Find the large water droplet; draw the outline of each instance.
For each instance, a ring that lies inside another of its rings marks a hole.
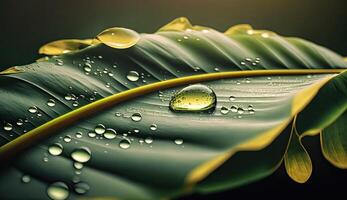
[[[130,146],[131,142],[127,139],[122,139],[119,144],[120,148],[124,149],[128,149]]]
[[[123,49],[128,48],[133,46],[139,41],[140,37],[140,35],[136,32],[132,30],[124,28],[114,27],[115,28],[110,28],[105,30],[98,35],[97,38],[99,40],[106,45],[117,49]]]
[[[88,192],[90,188],[90,187],[87,183],[83,182],[80,182],[74,185],[74,189],[77,194],[84,194]]]
[[[52,155],[56,156],[60,155],[63,151],[63,146],[61,144],[57,143],[50,145],[48,149],[48,152]]]
[[[33,107],[29,107],[28,111],[31,113],[33,113],[33,114],[38,112],[38,110],[36,106],[31,106]]]
[[[5,123],[3,129],[7,131],[11,131],[13,128],[12,124],[10,123]]]
[[[89,148],[85,147],[80,147],[82,148],[78,148],[74,150],[71,154],[71,156],[73,159],[74,160],[81,163],[84,163],[90,160],[91,156],[91,150],[90,152]]]
[[[116,131],[114,129],[110,128],[108,128],[104,133],[104,137],[108,139],[114,139],[116,136]]]
[[[139,113],[134,113],[131,117],[132,120],[136,122],[140,121],[142,118],[141,114]]]
[[[55,182],[48,186],[47,190],[47,194],[51,199],[56,200],[65,200],[69,195],[69,189],[67,185],[63,182]]]
[[[94,128],[95,133],[99,134],[103,134],[105,131],[105,126],[102,124],[98,124],[95,128],[95,130]]]
[[[170,109],[173,111],[183,111],[187,112],[206,111],[210,111],[215,109],[216,103],[216,96],[213,90],[208,87],[204,85],[198,84],[194,85],[192,85],[184,88],[173,96],[170,102]]]
[[[54,107],[55,105],[55,101],[53,99],[49,99],[47,102],[47,105],[50,107]]]
[[[134,82],[138,80],[139,78],[139,73],[135,71],[129,71],[129,73],[127,75],[127,79],[130,81]]]

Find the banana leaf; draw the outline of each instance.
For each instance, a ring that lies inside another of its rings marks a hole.
[[[0,183],[0,198],[7,199],[171,199],[194,192],[209,193],[238,187],[270,175],[283,163],[289,176],[298,183],[305,183],[311,175],[312,167],[308,149],[303,146],[301,139],[306,136],[320,135],[322,152],[328,161],[338,168],[347,168],[346,123],[347,93],[347,62],[339,55],[321,46],[299,38],[284,37],[270,31],[253,29],[250,25],[235,25],[223,33],[204,26],[194,26],[185,18],[179,18],[160,28],[155,34],[140,34],[128,29],[115,27],[103,31],[93,39],[75,40],[61,40],[44,45],[38,52],[49,56],[29,65],[12,67],[0,73],[0,117],[4,127],[0,131],[0,158],[1,162]],[[174,109],[173,102],[182,94],[186,95],[186,110]],[[202,102],[209,102],[208,109],[194,109]],[[188,88],[205,88],[196,93]]]

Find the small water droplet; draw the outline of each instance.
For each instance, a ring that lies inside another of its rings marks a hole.
[[[12,124],[10,123],[5,123],[3,129],[6,131],[11,131],[13,128]]]
[[[87,183],[83,182],[80,182],[74,185],[74,191],[78,194],[84,194],[88,192],[90,188],[90,187]]]
[[[142,117],[140,113],[134,113],[131,117],[132,120],[136,122],[141,121]]]
[[[175,144],[179,145],[183,144],[183,139],[175,139],[174,142]]]
[[[48,157],[44,157],[43,160],[44,162],[48,162],[49,161]]]
[[[235,96],[230,96],[229,99],[231,101],[235,101],[236,100]]]
[[[124,149],[128,149],[130,146],[131,142],[127,139],[122,139],[119,143],[120,148]]]
[[[115,115],[117,117],[121,117],[122,114],[120,112],[116,112]]]
[[[37,107],[35,106],[31,106],[33,107],[29,107],[28,111],[33,114],[37,113],[38,111]]]
[[[151,137],[147,137],[145,140],[145,143],[149,144],[153,143],[153,139]]]
[[[150,130],[155,131],[157,130],[157,125],[155,124],[151,124],[150,126]]]
[[[18,126],[22,126],[24,123],[22,119],[18,119],[16,123]]]
[[[72,100],[72,96],[70,94],[66,94],[64,98],[66,98],[64,99],[68,101]]]
[[[115,138],[117,133],[116,132],[114,129],[111,128],[107,128],[109,129],[105,129],[107,130],[105,131],[103,136],[107,139],[114,139]]]
[[[220,112],[225,115],[226,114],[230,111],[229,110],[227,107],[223,106],[222,105]]]
[[[127,79],[130,81],[134,82],[138,80],[139,78],[139,73],[135,71],[129,71],[129,73],[127,75]]]
[[[95,130],[94,128],[95,133],[99,134],[103,134],[105,131],[105,126],[102,124],[98,124],[95,128]]]
[[[243,114],[244,113],[244,109],[240,107],[237,109],[237,113],[239,114]]]
[[[56,200],[66,200],[69,195],[69,189],[67,185],[63,182],[56,182],[51,184],[50,184],[47,189],[47,194],[51,199]]]
[[[28,175],[23,175],[21,179],[22,182],[25,183],[29,183],[31,181],[31,177]]]
[[[60,143],[57,143],[50,145],[48,149],[48,152],[52,155],[56,156],[60,155],[63,151],[63,147]]]
[[[62,66],[64,64],[63,60],[59,59],[56,59],[56,60],[55,64],[59,66]]]
[[[89,132],[88,135],[89,137],[94,138],[96,135],[96,133],[94,132]]]
[[[71,136],[67,135],[63,138],[64,142],[68,143],[71,142]]]
[[[230,111],[235,113],[239,110],[238,109],[236,106],[231,106]]]
[[[78,138],[82,138],[83,134],[80,132],[78,132],[74,135]]]
[[[121,49],[129,48],[135,45],[140,39],[140,35],[136,32],[132,30],[124,28],[116,27],[112,28],[110,28],[105,30],[98,35],[97,38],[99,40],[106,45],[112,47],[112,48]]]
[[[210,111],[215,109],[216,103],[216,96],[213,90],[208,87],[204,85],[199,84],[195,84],[195,85],[188,86],[184,88],[177,93],[173,96],[170,102],[170,108],[173,112],[174,111],[193,112]]]
[[[54,107],[55,105],[55,101],[53,99],[49,99],[47,102],[47,105],[50,107]]]
[[[71,104],[75,107],[76,107],[80,104],[76,101],[75,101]]]
[[[80,147],[82,148],[78,148],[74,150],[71,154],[71,156],[73,159],[74,160],[81,163],[84,163],[90,160],[91,156],[91,150],[90,152],[89,148],[85,147]]]
[[[73,164],[74,168],[79,170],[83,168],[84,165],[82,163],[78,162],[74,162]]]
[[[92,68],[91,64],[89,63],[85,63],[83,68],[85,72],[91,72]]]

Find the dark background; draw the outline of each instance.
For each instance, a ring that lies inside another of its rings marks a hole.
[[[112,0],[99,0],[95,1],[79,0],[72,0],[68,1],[58,0],[0,0],[0,70],[15,65],[29,64],[41,56],[36,53],[41,45],[54,40],[68,38],[92,38],[106,28],[117,26],[130,28],[140,32],[152,33],[162,26],[175,18],[182,16],[188,17],[193,24],[208,26],[223,31],[233,25],[241,23],[248,23],[257,29],[268,29],[287,36],[298,36],[312,41],[327,47],[342,55],[347,56],[347,0],[326,0],[322,1],[316,0],[176,0],[172,1],[158,0]],[[328,196],[337,199],[337,195],[342,195],[341,199],[345,199],[347,194],[347,170],[340,170],[331,166],[323,157],[319,148],[319,137],[305,139],[306,145],[310,146],[314,169],[311,179],[305,184],[297,184],[290,180],[282,167],[273,175],[265,179],[240,188],[209,195],[194,195],[184,198],[185,200],[206,199],[222,199],[255,198],[278,199],[289,197],[300,199],[304,196]]]

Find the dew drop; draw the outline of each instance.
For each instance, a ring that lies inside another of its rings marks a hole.
[[[92,68],[91,64],[89,63],[85,63],[83,68],[85,72],[91,72]]]
[[[175,144],[179,145],[183,144],[183,139],[175,139],[174,142]]]
[[[89,132],[88,135],[89,137],[94,138],[96,135],[96,133],[94,132]]]
[[[75,107],[76,107],[80,104],[76,101],[75,101],[71,104]]]
[[[71,154],[71,158],[72,157],[74,161],[82,163],[84,163],[90,160],[91,156],[91,151],[88,149],[90,148],[84,147],[83,147],[75,149]]]
[[[134,82],[138,80],[139,78],[139,73],[135,71],[129,71],[129,73],[127,75],[127,79],[130,81]]]
[[[21,179],[22,182],[25,183],[29,183],[31,181],[31,177],[28,175],[23,175]]]
[[[47,102],[47,105],[50,107],[54,107],[55,105],[55,101],[53,99],[49,99]]]
[[[64,142],[68,143],[71,142],[71,136],[67,135],[63,138]]]
[[[79,162],[74,162],[73,167],[74,165],[74,168],[79,170],[83,168],[83,164]]]
[[[107,139],[114,139],[115,138],[117,133],[116,132],[114,129],[111,128],[107,128],[109,129],[105,129],[107,130],[105,131],[103,136]]]
[[[141,121],[142,117],[140,113],[134,113],[131,117],[132,120],[136,122]]]
[[[244,109],[240,107],[237,109],[237,113],[239,114],[243,114],[244,113]]]
[[[94,128],[95,133],[99,134],[103,134],[105,131],[105,126],[102,124],[98,124],[95,128],[95,130]]]
[[[67,185],[63,182],[56,182],[51,184],[50,184],[47,189],[47,194],[51,199],[56,200],[66,200],[69,195],[69,189]]]
[[[235,96],[230,96],[229,99],[231,101],[235,101],[236,100]]]
[[[48,149],[48,151],[51,155],[56,156],[60,155],[63,151],[63,147],[60,143],[57,143],[50,145]]]
[[[74,191],[78,194],[84,194],[88,192],[90,188],[90,187],[87,183],[83,182],[78,182],[80,183],[76,183],[74,186]]]
[[[80,132],[78,132],[74,135],[78,138],[82,138],[82,133]]]
[[[239,110],[238,109],[236,106],[231,106],[230,111],[235,113]]]
[[[140,39],[140,35],[136,32],[132,30],[124,28],[116,27],[112,28],[110,28],[105,30],[98,35],[97,38],[99,40],[106,45],[117,49],[125,49],[134,46]]]
[[[155,131],[157,130],[157,125],[155,124],[151,124],[150,126],[150,130]]]
[[[153,139],[151,137],[147,137],[145,140],[145,143],[149,144],[153,143]]]
[[[33,107],[29,107],[28,111],[33,114],[38,112],[38,110],[36,106],[31,106]]]
[[[3,129],[6,131],[11,131],[13,128],[12,124],[10,123],[5,123]]]
[[[115,115],[117,117],[121,117],[122,114],[120,112],[116,112]]]
[[[24,123],[22,119],[18,119],[16,123],[18,126],[22,126]]]
[[[122,139],[119,143],[119,147],[123,149],[128,149],[130,146],[131,142],[127,139]]]
[[[181,90],[173,96],[170,102],[170,108],[172,111],[191,112],[210,111],[215,109],[216,103],[216,96],[213,90],[208,87],[204,85],[198,84],[194,85],[188,86]]]
[[[222,105],[221,110],[220,112],[225,115],[226,114],[230,111],[229,110],[227,107],[223,106]]]

